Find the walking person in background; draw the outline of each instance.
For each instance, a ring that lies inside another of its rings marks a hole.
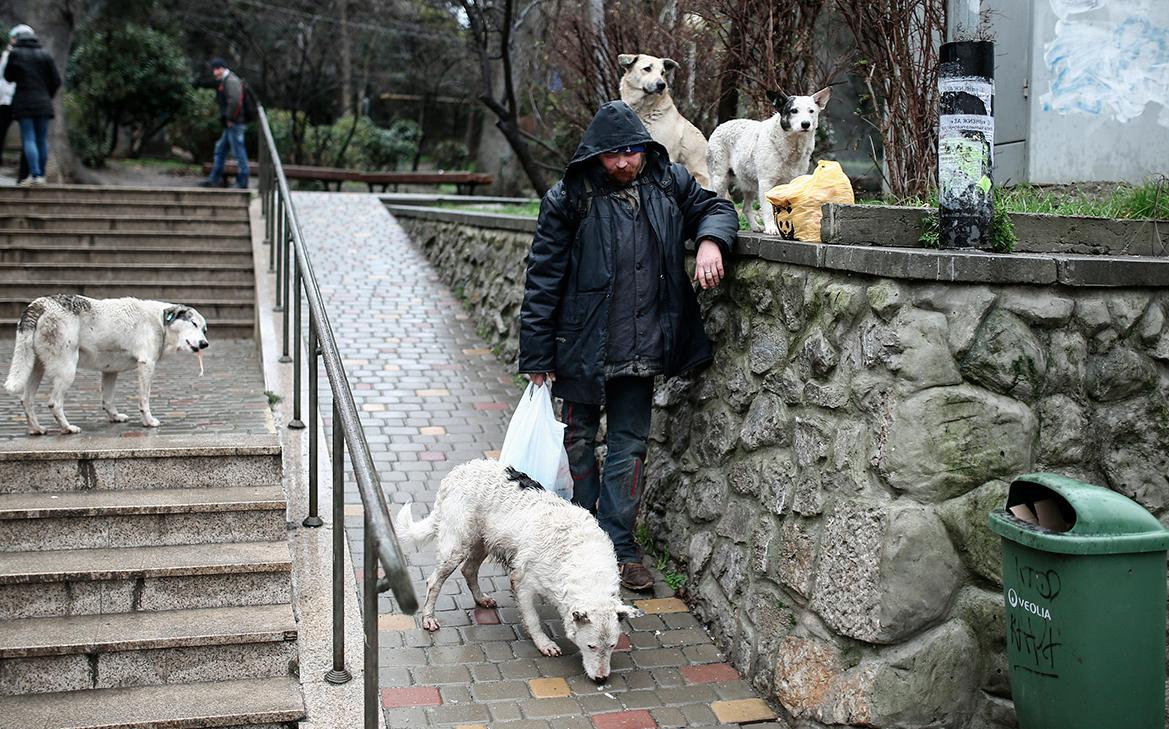
[[[52,100],[61,84],[61,78],[52,56],[42,48],[33,29],[27,25],[21,24],[12,28],[9,34],[10,47],[2,78],[16,85],[11,104],[11,114],[20,127],[23,154],[28,166],[29,176],[19,184],[25,185],[44,185],[48,155],[47,135],[50,121],[54,116]]]
[[[604,104],[589,125],[563,178],[544,196],[529,259],[520,322],[519,370],[537,385],[550,383],[554,395],[564,398],[565,443],[574,485],[573,502],[594,513],[615,547],[622,585],[631,590],[650,590],[654,582],[633,535],[643,485],[655,375],[672,376],[707,365],[713,354],[704,332],[697,300],[684,266],[686,240],[697,241],[696,282],[704,288],[716,287],[724,275],[724,260],[737,236],[738,216],[732,204],[700,186],[681,164],[672,164],[664,147],[654,141],[629,105],[616,101]],[[601,479],[594,450],[603,405],[607,414],[607,451]]]
[[[217,82],[217,99],[223,132],[215,147],[213,166],[208,179],[198,184],[202,187],[219,187],[224,174],[226,155],[229,148],[237,163],[236,187],[243,189],[248,188],[249,168],[245,143],[246,128],[250,118],[250,105],[245,97],[250,93],[242,79],[228,69],[225,61],[216,57],[209,64]]]

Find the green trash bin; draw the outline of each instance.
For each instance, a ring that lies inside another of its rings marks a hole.
[[[1020,476],[1011,483],[1006,507],[989,515],[990,528],[1003,538],[1003,573],[1010,682],[1020,729],[1162,729],[1165,725],[1166,551],[1169,547],[1169,532],[1147,511],[1124,495],[1058,475],[1041,473]]]

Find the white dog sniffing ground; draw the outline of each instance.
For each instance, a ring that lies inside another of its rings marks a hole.
[[[157,361],[169,350],[188,351],[198,356],[202,375],[202,350],[208,346],[205,320],[194,308],[163,302],[126,298],[100,300],[76,295],[56,295],[36,299],[26,307],[17,326],[15,349],[5,387],[9,393],[21,395],[30,434],[45,434],[35,414],[35,394],[43,378],[47,379],[50,387],[49,407],[63,433],[76,433],[81,430],[67,421],[63,408],[64,395],[72,384],[78,367],[101,371],[102,406],[111,422],[125,422],[129,417],[117,411],[112,400],[118,373],[132,369],[138,372],[138,400],[143,426],[156,428],[160,423],[150,412],[150,388]]]
[[[620,54],[617,59],[624,70],[620,85],[621,100],[631,107],[642,122],[653,139],[665,147],[672,162],[682,163],[701,186],[710,189],[710,181],[707,169],[707,141],[701,131],[678,111],[669,92],[669,80],[678,64],[671,59],[639,54]]]
[[[719,125],[711,135],[707,148],[707,159],[713,192],[730,200],[729,188],[733,179],[742,197],[744,214],[753,232],[760,229],[752,204],[757,199],[762,215],[764,232],[771,235],[780,233],[765,193],[776,185],[788,183],[797,176],[807,174],[814,146],[819,116],[829,101],[831,89],[825,88],[810,96],[777,97],[772,100],[779,112],[766,120],[735,119]]]
[[[638,615],[637,609],[620,602],[616,556],[611,542],[592,514],[550,493],[523,474],[492,460],[476,460],[456,467],[442,480],[431,515],[415,523],[408,504],[401,509],[394,524],[399,538],[407,542],[436,541],[437,566],[427,580],[427,594],[422,610],[422,627],[433,632],[441,627],[435,617],[435,605],[443,584],[459,565],[475,602],[482,607],[494,607],[497,603],[481,591],[477,571],[486,557],[491,556],[508,566],[523,624],[541,653],[548,656],[560,655],[561,649],[542,631],[534,600],[538,593],[553,602],[562,620],[566,636],[579,647],[586,673],[596,681],[604,681],[610,673],[610,658],[621,633],[619,617]]]

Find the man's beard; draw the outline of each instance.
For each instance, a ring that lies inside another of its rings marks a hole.
[[[614,170],[608,174],[615,182],[621,185],[626,186],[635,181],[640,171],[640,168],[628,167],[622,170]]]

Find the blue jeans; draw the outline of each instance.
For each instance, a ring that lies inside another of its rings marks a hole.
[[[29,176],[36,178],[45,177],[45,166],[48,158],[47,139],[47,134],[50,117],[44,116],[28,117],[17,119],[21,134],[23,151],[29,167]]]
[[[595,441],[600,422],[601,406],[565,401],[562,414],[565,424],[565,442],[574,484],[573,502],[593,513],[613,542],[619,563],[640,562],[642,553],[634,538],[634,526],[645,476],[644,470],[651,416],[653,377],[619,377],[606,381],[607,445],[603,479],[600,478],[595,453]]]
[[[248,187],[249,169],[245,145],[246,123],[236,123],[229,127],[225,127],[223,132],[215,147],[213,166],[209,176],[209,182],[218,183],[223,177],[226,154],[229,147],[232,155],[237,162],[238,172],[236,179],[236,187],[243,188]]]

